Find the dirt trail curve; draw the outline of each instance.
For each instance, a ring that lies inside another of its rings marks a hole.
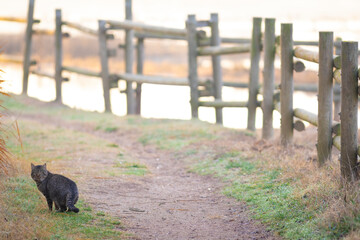
[[[83,124],[66,122],[61,120],[42,115],[27,115],[23,114],[22,117],[46,124],[50,124],[69,129],[87,133],[103,139],[111,141],[117,144],[134,158],[147,165],[151,173],[144,177],[132,176],[108,177],[99,177],[89,174],[79,184],[82,197],[93,206],[94,210],[103,211],[120,218],[125,225],[126,230],[135,234],[138,239],[184,240],[191,239],[278,239],[261,224],[251,219],[245,204],[220,194],[224,183],[214,178],[189,173],[184,166],[184,158],[177,156],[173,156],[171,152],[160,150],[148,145],[144,146],[136,140],[140,137],[134,132],[121,132],[107,133],[100,131],[95,131],[93,126]],[[108,166],[113,164],[113,159],[103,158],[100,154],[93,157],[102,163],[93,165],[88,158],[80,158],[73,164],[80,165],[84,168],[89,168],[87,172],[102,171],[101,166]]]

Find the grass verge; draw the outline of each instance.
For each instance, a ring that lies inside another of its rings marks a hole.
[[[80,200],[76,205],[80,210],[79,214],[48,212],[45,198],[38,190],[35,183],[30,176],[30,163],[41,164],[47,162],[55,173],[61,170],[65,171],[64,175],[68,176],[77,182],[82,181],[84,172],[70,175],[66,169],[72,166],[77,167],[75,160],[80,157],[91,159],[98,153],[102,152],[102,157],[112,157],[118,155],[119,147],[113,147],[114,144],[85,133],[39,123],[35,121],[19,119],[23,149],[16,139],[9,138],[6,144],[17,160],[13,163],[16,172],[9,176],[0,176],[0,230],[0,239],[92,239],[128,239],[133,237],[125,232],[119,219],[111,217],[105,213],[93,211],[82,198],[80,188]],[[32,112],[31,108],[27,108],[20,104],[12,103],[12,109],[26,109],[27,112]],[[68,166],[64,169],[63,164]]]
[[[89,207],[81,199],[77,205],[81,210],[78,214],[72,213],[63,213],[49,212],[45,203],[45,199],[38,191],[32,180],[28,176],[22,175],[6,178],[1,195],[2,206],[7,206],[1,209],[1,224],[0,239],[83,239],[124,239],[130,236],[123,232],[123,228],[120,221],[103,214],[100,216]]]

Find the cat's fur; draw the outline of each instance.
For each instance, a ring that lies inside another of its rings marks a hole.
[[[53,201],[55,205],[55,210],[62,212],[67,210],[77,213],[79,212],[79,209],[74,206],[78,199],[78,190],[76,184],[71,180],[61,175],[55,174],[50,173],[46,168],[46,164],[42,165],[37,165],[31,164],[31,178],[35,181],[37,186],[39,190],[46,198],[48,206],[50,211],[52,211]]]

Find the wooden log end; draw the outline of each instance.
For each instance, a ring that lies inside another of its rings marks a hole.
[[[114,40],[115,38],[114,34],[106,34],[106,39],[109,40]]]
[[[341,69],[341,56],[336,56],[335,58],[334,56],[333,63],[334,67],[338,69]]]
[[[336,135],[336,136],[340,136],[341,134],[341,124],[339,123],[332,126],[332,133]]]
[[[294,129],[298,131],[299,132],[304,131],[305,129],[305,125],[303,121],[297,120],[294,122]]]
[[[62,37],[65,38],[69,38],[70,36],[70,34],[68,33],[62,33]]]
[[[293,63],[293,67],[295,71],[296,72],[303,72],[305,69],[305,64],[301,61],[296,61]]]

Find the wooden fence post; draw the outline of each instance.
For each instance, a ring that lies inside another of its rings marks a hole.
[[[253,18],[253,26],[251,44],[251,64],[250,69],[249,88],[248,111],[248,116],[247,129],[253,131],[255,130],[256,111],[257,105],[257,99],[259,84],[259,66],[261,47],[261,26],[262,18]]]
[[[216,56],[212,56],[213,79],[214,89],[214,98],[218,100],[222,100],[222,88],[223,84],[222,77],[221,58],[220,54]],[[220,46],[221,42],[219,31],[219,23],[218,14],[216,13],[212,13],[214,14],[211,14],[210,22],[211,34],[211,46]],[[216,123],[218,124],[222,124],[223,122],[222,108],[215,108],[216,114]]]
[[[29,71],[31,59],[30,60],[31,54],[32,39],[33,29],[33,25],[34,21],[33,17],[34,13],[34,8],[35,0],[29,0],[29,5],[27,19],[27,26],[25,36],[25,49],[24,53],[23,70],[23,85],[22,94],[27,94],[28,86]]]
[[[340,121],[340,117],[339,114],[341,111],[341,98],[340,94],[334,94],[334,100],[333,98],[334,106],[334,120],[336,121]],[[339,41],[340,43],[342,40],[342,39],[338,37],[334,40],[338,43],[335,45],[335,54],[337,55],[341,55],[341,45],[339,45]],[[336,82],[335,83],[335,89],[340,89],[340,84]]]
[[[341,95],[341,156],[340,163],[341,175],[343,179],[349,182],[357,180],[359,177],[357,170],[357,150],[358,146],[357,142],[358,134],[357,118],[358,114],[358,42],[342,42],[341,62],[342,70],[341,68],[342,78],[341,83],[342,86]]]
[[[188,51],[188,67],[190,91],[191,99],[190,99],[192,118],[198,118],[199,97],[198,86],[197,60],[197,40],[196,23],[196,19],[195,15],[188,15],[188,18],[186,24],[187,31]]]
[[[63,58],[62,41],[62,16],[61,9],[56,9],[55,17],[56,15],[55,23],[56,27],[55,34],[55,78],[56,92],[56,96],[55,101],[61,103],[62,101],[62,79],[63,81],[62,74],[62,62]]]
[[[273,137],[273,106],[274,84],[274,74],[275,48],[275,19],[265,19],[265,25],[264,48],[264,70],[263,74],[264,78],[263,97],[262,107],[263,113],[263,118],[262,139],[269,139]]]
[[[134,35],[134,30],[125,30],[125,72],[130,74],[133,73],[133,67],[134,53],[133,55],[134,47],[133,41]],[[126,81],[127,106],[127,114],[135,114],[136,110],[135,101],[135,93],[132,85],[133,81]],[[126,5],[125,10],[126,20],[132,20],[132,0],[126,0]]]
[[[292,142],[293,136],[293,88],[294,90],[293,81],[293,31],[292,24],[281,24],[281,90],[280,94],[281,106],[281,145],[286,146]]]
[[[98,35],[99,33],[99,50],[101,65],[101,74],[103,86],[103,93],[104,97],[105,109],[106,113],[111,111],[110,92],[110,82],[109,73],[108,60],[108,56],[106,34],[107,31],[106,26],[106,22],[102,20],[99,20],[98,25],[99,23]]]
[[[332,112],[333,90],[333,32],[319,32],[319,72],[318,95],[318,140],[317,147],[318,167],[322,166],[325,162],[331,158],[332,141]]]
[[[137,40],[137,74],[143,74],[144,58],[144,38],[140,38],[140,36]],[[136,90],[136,114],[139,115],[141,114],[141,97],[142,85],[141,83],[137,83]]]

